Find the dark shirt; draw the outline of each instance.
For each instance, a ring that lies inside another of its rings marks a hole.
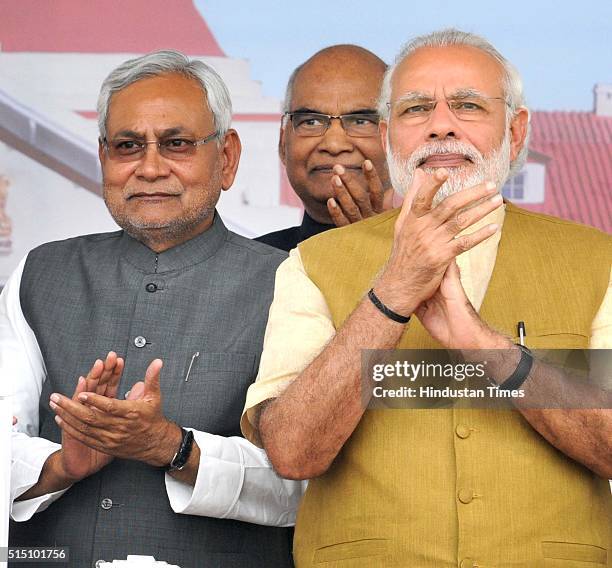
[[[336,227],[332,224],[323,224],[318,222],[313,219],[305,212],[301,225],[273,232],[257,237],[255,240],[285,251],[289,251],[294,248],[301,242],[313,236]]]

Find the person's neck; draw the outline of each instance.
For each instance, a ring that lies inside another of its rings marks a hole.
[[[160,254],[191,240],[205,232],[213,225],[213,218],[211,217],[190,230],[178,235],[172,235],[164,234],[165,228],[147,230],[146,234],[139,235],[137,239],[154,252]]]

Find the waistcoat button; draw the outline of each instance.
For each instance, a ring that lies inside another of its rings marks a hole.
[[[145,346],[146,344],[146,338],[142,336],[138,336],[134,339],[134,343],[136,347],[141,348]]]
[[[459,565],[459,568],[473,568],[477,565],[476,564],[473,560],[469,558],[462,559]]]
[[[113,505],[113,501],[109,498],[104,498],[101,502],[101,508],[105,510],[107,510],[111,509]]]
[[[473,490],[469,489],[461,489],[458,493],[458,497],[460,502],[464,504],[469,504],[474,498]]]
[[[148,283],[145,288],[147,292],[153,293],[157,291],[158,287],[155,283]]]
[[[459,438],[464,439],[468,438],[471,435],[471,431],[469,427],[465,425],[461,424],[460,424],[456,426],[456,434]]]

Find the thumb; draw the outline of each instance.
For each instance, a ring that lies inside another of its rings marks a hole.
[[[137,400],[143,398],[145,391],[145,383],[141,381],[136,382],[126,396],[126,400]]]
[[[156,359],[151,362],[146,371],[144,381],[144,398],[151,395],[156,396],[160,396],[160,372],[164,362],[160,359]]]

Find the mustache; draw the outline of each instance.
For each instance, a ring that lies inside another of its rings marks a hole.
[[[473,163],[480,163],[483,159],[483,155],[470,144],[455,140],[445,140],[443,141],[433,141],[420,146],[412,153],[408,161],[409,166],[416,168],[423,164],[430,156],[434,155],[455,154],[459,154],[464,156]]]

